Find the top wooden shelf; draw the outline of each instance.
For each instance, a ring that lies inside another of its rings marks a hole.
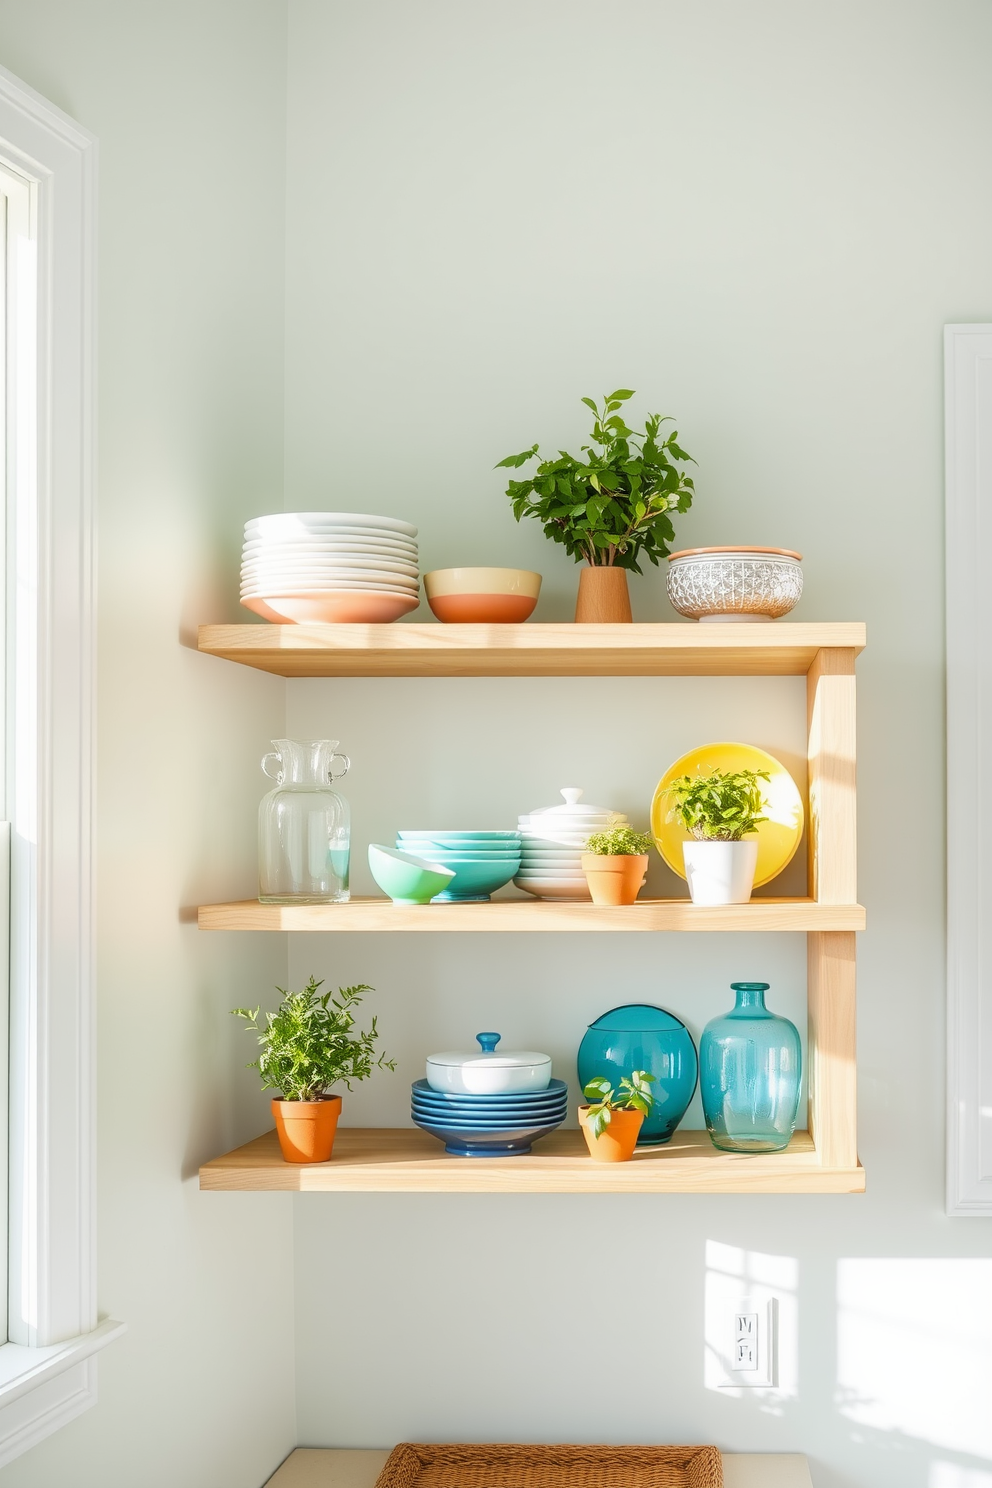
[[[866,631],[863,623],[686,623],[658,624],[543,624],[493,625],[400,623],[396,624],[207,625],[199,627],[198,650],[285,677],[410,676],[805,675],[821,649],[846,649],[856,654],[866,646]]]

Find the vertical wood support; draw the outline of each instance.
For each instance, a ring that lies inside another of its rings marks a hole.
[[[808,1022],[807,1079],[809,1127],[820,1161],[826,1167],[857,1167],[856,1095],[856,938],[854,932],[817,932],[808,934]]]
[[[857,903],[856,816],[856,717],[854,651],[846,648],[822,648],[816,654],[807,676],[809,799],[809,894],[820,903]],[[809,933],[808,938],[808,1092],[809,1126],[821,1163],[827,1167],[857,1167],[856,1103],[856,941],[854,933]]]
[[[817,652],[807,675],[809,802],[810,807],[808,872],[810,897],[822,903],[853,904],[857,902],[856,821],[856,756],[855,651],[847,648],[822,648]]]

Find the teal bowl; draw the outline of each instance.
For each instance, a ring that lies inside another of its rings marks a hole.
[[[477,831],[452,832],[439,830],[435,832],[424,830],[413,831],[407,830],[399,830],[396,836],[408,841],[432,841],[452,846],[456,846],[464,843],[500,845],[504,843],[518,843],[521,835],[516,831]]]
[[[508,883],[519,870],[519,857],[475,860],[444,856],[443,865],[454,871],[454,876],[449,885],[436,895],[436,902],[471,901],[488,901],[492,892]]]
[[[457,863],[472,862],[506,863],[511,861],[520,862],[520,852],[508,849],[497,852],[489,852],[449,848],[445,848],[435,844],[424,844],[412,850],[408,843],[398,844],[399,850],[406,851],[415,851],[417,855],[448,866],[453,866]]]
[[[440,864],[379,844],[370,844],[368,851],[369,866],[375,882],[395,903],[410,904],[427,904],[436,896],[453,885],[456,875],[454,871]]]

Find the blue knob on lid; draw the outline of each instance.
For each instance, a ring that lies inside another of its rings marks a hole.
[[[494,1032],[483,1032],[476,1035],[477,1041],[481,1047],[484,1053],[493,1053],[497,1044],[500,1041],[501,1035]]]

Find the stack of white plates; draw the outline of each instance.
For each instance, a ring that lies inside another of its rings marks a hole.
[[[591,896],[581,865],[581,857],[591,833],[604,830],[612,824],[628,825],[628,817],[605,808],[579,804],[583,792],[577,788],[564,788],[561,792],[566,805],[542,809],[520,816],[518,822],[521,839],[521,868],[513,883],[536,897],[590,900]]]
[[[416,526],[385,516],[338,512],[279,513],[255,518],[246,523],[241,576],[241,604],[273,622],[389,622],[414,609],[419,605],[419,561]]]

